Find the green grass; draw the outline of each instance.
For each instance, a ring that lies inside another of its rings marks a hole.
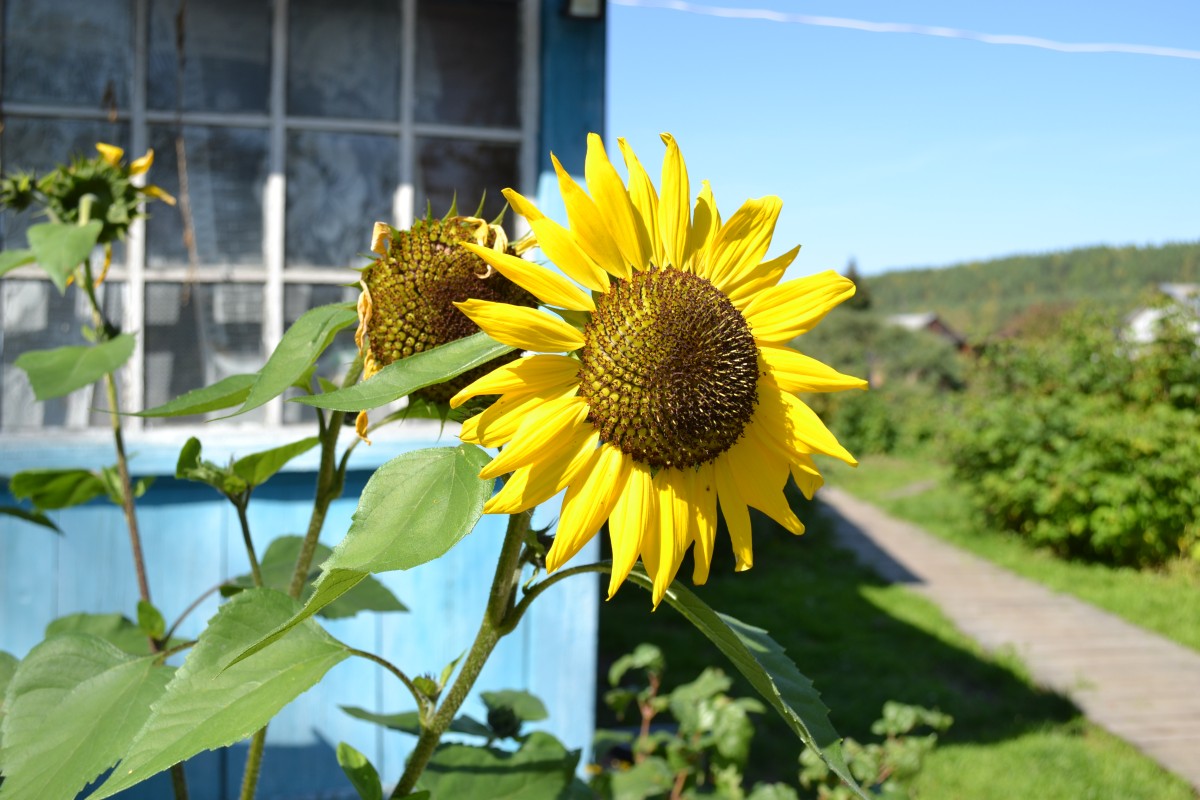
[[[725,533],[720,534],[717,560],[708,585],[695,588],[700,597],[716,609],[768,630],[819,689],[839,732],[866,741],[874,738],[869,729],[887,699],[939,708],[956,720],[919,779],[920,798],[979,800],[1110,798],[1124,800],[1184,800],[1194,796],[1188,787],[1125,744],[1085,721],[1069,701],[1031,685],[1018,662],[986,655],[959,633],[934,605],[900,586],[886,585],[833,544],[827,527],[802,500],[810,531],[796,539],[764,519],[755,518],[755,569],[735,575]],[[628,585],[601,608],[599,682],[603,692],[609,663],[644,640],[656,643],[667,652],[667,687],[691,680],[707,665],[728,666],[719,652],[666,605],[651,613],[648,594]],[[752,750],[751,779],[796,780],[799,741],[775,716],[761,717]],[[598,710],[601,727],[619,724],[603,706]],[[734,694],[753,695],[749,685],[738,683]]]
[[[919,524],[929,532],[1053,589],[1073,595],[1196,650],[1200,650],[1200,564],[1181,560],[1160,571],[1144,571],[1064,560],[1034,548],[1012,534],[989,529],[972,508],[966,488],[955,484],[948,468],[931,462],[889,457],[876,456],[864,458],[857,470],[835,465],[828,473],[830,482],[900,518]]]

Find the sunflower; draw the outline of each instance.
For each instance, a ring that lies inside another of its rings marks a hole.
[[[478,395],[500,395],[494,405],[463,423],[462,440],[504,450],[479,473],[485,478],[513,473],[484,509],[488,513],[518,513],[566,489],[555,538],[546,558],[550,572],[565,564],[608,520],[613,557],[609,597],[618,589],[639,557],[653,581],[653,601],[657,606],[693,544],[695,583],[704,583],[709,573],[720,512],[726,521],[739,572],[753,566],[749,506],[761,510],[793,533],[804,532],[783,494],[789,475],[809,499],[823,482],[811,456],[818,453],[857,463],[797,394],[867,387],[865,381],[847,376],[786,346],[854,292],[854,283],[832,272],[779,284],[799,248],[764,262],[781,205],[777,196],[748,201],[724,223],[706,181],[692,206],[686,165],[674,138],[667,134],[660,195],[626,141],[618,139],[629,177],[627,186],[609,160],[599,136],[591,134],[585,162],[586,191],[553,159],[569,222],[567,229],[543,215],[528,199],[509,189],[504,193],[513,209],[527,220],[544,255],[566,274],[473,243],[463,245],[557,313],[476,299],[456,304],[492,338],[534,354],[501,366],[462,389],[450,401],[455,407]]]

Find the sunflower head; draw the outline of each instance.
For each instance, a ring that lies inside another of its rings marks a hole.
[[[398,360],[479,332],[479,327],[454,305],[458,302],[477,299],[528,307],[537,303],[528,292],[495,271],[483,259],[460,246],[465,241],[496,252],[516,253],[502,228],[476,217],[450,216],[441,219],[425,218],[404,231],[377,222],[371,248],[378,258],[362,271],[358,329],[356,336],[364,361],[364,380],[383,367]],[[417,395],[424,399],[443,403],[468,383],[499,364],[517,357],[511,354],[484,365],[449,382],[420,390]]]
[[[753,566],[748,507],[756,507],[796,534],[804,529],[783,495],[790,479],[810,498],[822,481],[811,455],[821,454],[856,463],[797,394],[866,387],[864,381],[841,374],[788,346],[855,291],[853,283],[832,272],[781,283],[799,247],[771,260],[766,257],[782,203],[774,196],[747,201],[725,222],[706,181],[693,200],[687,171],[676,141],[667,134],[660,187],[655,186],[631,149],[620,139],[628,179],[619,176],[597,135],[589,136],[583,188],[554,160],[569,226],[558,225],[518,192],[504,191],[511,206],[528,221],[543,253],[563,274],[474,242],[462,245],[533,295],[558,316],[490,300],[468,300],[457,305],[492,338],[533,353],[476,379],[450,401],[455,406],[477,395],[498,394],[498,401],[463,424],[463,440],[504,449],[480,474],[486,478],[512,473],[484,511],[516,514],[567,490],[546,567],[553,571],[572,557],[607,520],[613,553],[610,595],[640,560],[653,580],[655,604],[663,598],[689,547],[694,551],[694,581],[707,580],[720,513],[729,532],[738,571]]]

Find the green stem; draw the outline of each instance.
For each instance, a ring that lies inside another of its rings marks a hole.
[[[385,659],[372,653],[349,647],[349,653],[373,662],[381,666],[393,674],[408,690],[416,702],[419,708],[423,707],[428,701],[425,695],[418,689],[413,681],[399,668]]]
[[[174,796],[178,800],[188,800],[189,794],[184,768],[182,762],[172,766],[170,770]]]
[[[525,535],[529,528],[531,511],[510,516],[504,541],[489,595],[487,606],[476,637],[458,676],[432,717],[423,728],[417,744],[409,758],[403,775],[390,796],[394,800],[410,794],[460,707],[466,699],[488,658],[503,635],[507,618],[513,607],[513,596],[520,574],[521,562],[520,557]]]
[[[502,631],[505,635],[515,629],[534,600],[542,593],[554,585],[575,575],[595,572],[602,573],[611,571],[611,562],[599,562],[593,564],[578,566],[557,573],[541,581],[528,590],[506,619]]]
[[[253,800],[261,768],[267,730],[266,725],[254,734],[248,753],[240,792],[238,800]]]
[[[249,559],[253,581],[255,586],[260,588],[264,585],[260,566],[251,535],[247,515],[248,496],[244,496],[232,501],[237,510],[245,548]]]

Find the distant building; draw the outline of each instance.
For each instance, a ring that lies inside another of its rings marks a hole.
[[[887,324],[915,332],[924,331],[938,336],[950,343],[959,351],[966,351],[970,349],[965,337],[945,323],[936,312],[922,312],[888,315],[885,319]]]
[[[1188,283],[1159,283],[1156,288],[1162,297],[1162,302],[1152,306],[1139,309],[1128,315],[1125,320],[1125,339],[1135,344],[1148,344],[1156,339],[1163,320],[1170,315],[1182,312],[1189,317],[1186,327],[1200,340],[1200,284]]]

